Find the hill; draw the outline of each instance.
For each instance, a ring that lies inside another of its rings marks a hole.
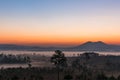
[[[120,46],[114,45],[110,45],[105,43],[101,41],[95,42],[88,41],[88,42],[82,44],[78,46],[73,48],[74,50],[85,51],[120,51]]]
[[[53,51],[57,49],[59,49],[63,51],[120,51],[120,46],[116,45],[113,45],[107,44],[101,41],[95,42],[88,41],[88,42],[82,44],[75,47],[60,48],[58,47],[46,47],[32,46],[24,46],[20,45],[6,44],[0,44],[0,50],[22,50],[37,51]]]

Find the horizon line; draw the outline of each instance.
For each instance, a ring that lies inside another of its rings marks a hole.
[[[10,45],[23,46],[30,46],[43,47],[69,47],[78,46],[89,42],[94,43],[99,42],[104,43],[110,45],[120,45],[120,44],[112,43],[113,44],[102,41],[85,41],[87,42],[83,42],[77,45],[75,44],[24,44],[10,43],[0,43],[0,45]]]

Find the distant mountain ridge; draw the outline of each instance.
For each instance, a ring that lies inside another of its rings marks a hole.
[[[120,51],[120,46],[114,45],[110,45],[105,43],[101,41],[95,42],[87,41],[89,42],[83,43],[83,44],[76,47],[73,49],[77,49],[81,51]]]
[[[61,48],[57,47],[46,47],[32,46],[24,46],[20,45],[6,44],[0,44],[0,50],[22,50],[37,51],[53,51],[57,49],[59,49],[65,51],[120,51],[120,46],[116,45],[110,45],[105,43],[101,41],[95,42],[88,41],[88,42],[82,44],[78,46],[74,47]]]

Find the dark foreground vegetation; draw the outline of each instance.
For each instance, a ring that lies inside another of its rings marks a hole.
[[[1,69],[0,72],[0,80],[58,80],[57,73],[57,69],[55,68],[10,68],[6,69]],[[84,70],[79,72],[75,71],[71,69],[66,69],[68,70],[59,70],[60,74],[59,72],[60,77],[59,75],[59,80],[120,80],[120,76],[116,77],[112,76],[106,76],[103,72],[99,72],[86,69],[84,72]]]
[[[80,55],[78,54],[77,56],[69,57],[65,57],[64,53],[61,52],[63,51],[57,50],[56,50],[54,55],[52,57],[48,58],[52,65],[53,63],[53,67],[42,67],[44,68],[39,67],[35,67],[29,66],[26,68],[18,67],[20,68],[1,68],[0,71],[0,80],[120,80],[120,56],[106,56],[100,55],[96,53],[92,52],[87,52]],[[117,72],[117,75],[115,75],[115,72]],[[46,58],[45,56],[44,58]]]

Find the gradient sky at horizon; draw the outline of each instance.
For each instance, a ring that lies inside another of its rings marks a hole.
[[[103,41],[110,44],[120,44],[120,0],[0,0],[0,44],[18,44],[33,45],[54,46],[62,46],[77,45],[87,41]]]

